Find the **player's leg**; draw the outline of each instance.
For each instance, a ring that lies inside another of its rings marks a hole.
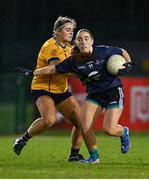
[[[77,101],[74,97],[75,96],[71,96],[67,98],[62,102],[57,105],[59,112],[69,121],[73,124],[73,127],[71,135],[72,143],[71,151],[70,155],[68,159],[70,161],[80,161],[78,160],[83,159],[83,156],[80,154],[79,154],[81,143],[82,145],[82,136],[80,124],[80,107]]]
[[[119,124],[118,123],[123,110],[124,109],[113,108],[115,109],[107,109],[105,112],[103,127],[104,131],[108,134],[113,136],[117,136],[120,137],[121,141],[121,152],[123,153],[127,153],[129,149],[130,145],[129,131],[128,127],[123,127]]]
[[[54,102],[51,97],[47,96],[42,96],[38,98],[36,102],[38,108],[41,115],[41,118],[36,119],[31,125],[27,131],[26,131],[24,135],[19,138],[17,138],[13,147],[15,153],[18,155],[20,154],[23,148],[26,144],[27,141],[34,136],[44,131],[50,127],[55,123],[56,119],[56,110]]]
[[[124,95],[122,87],[114,87],[116,88],[109,89],[106,93],[106,102],[107,102],[105,106],[106,109],[105,114],[103,126],[104,131],[110,135],[116,136],[120,136],[121,142],[121,152],[123,153],[127,153],[129,149],[130,145],[130,142],[129,131],[128,127],[123,127],[119,124],[118,123],[123,110],[124,104]]]
[[[88,101],[85,101],[85,102],[81,109],[81,120],[82,132],[85,143],[89,152],[90,156],[89,158],[81,161],[83,163],[99,163],[99,152],[98,154],[96,139],[95,134],[93,128],[94,121],[95,121],[97,116],[102,110],[102,108],[96,104],[93,103]]]
[[[124,109],[114,108],[112,109],[106,109],[105,112],[103,124],[103,129],[107,134],[115,136],[120,136],[118,137],[122,136],[123,132],[123,127],[119,124],[118,123],[123,110]]]
[[[31,126],[30,126],[28,130],[28,134],[32,137],[35,136],[35,135],[40,133],[49,128],[54,124],[55,124],[56,120],[56,109],[55,104],[53,100],[50,96],[42,96],[38,98],[36,103],[38,108],[41,115],[41,118],[40,118],[33,122]]]

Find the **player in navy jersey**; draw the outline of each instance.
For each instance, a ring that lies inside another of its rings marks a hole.
[[[99,163],[100,159],[98,150],[97,149],[96,138],[93,129],[93,125],[96,118],[105,108],[105,112],[103,124],[103,130],[108,134],[114,136],[120,137],[121,143],[121,153],[127,153],[129,149],[130,145],[129,131],[128,127],[123,127],[118,123],[123,110],[124,102],[124,95],[121,82],[118,76],[113,75],[108,72],[106,68],[107,61],[109,57],[115,54],[121,55],[125,58],[126,62],[124,65],[124,69],[119,70],[119,74],[122,74],[131,70],[132,66],[131,60],[129,54],[123,49],[115,47],[103,46],[93,46],[94,39],[91,33],[86,29],[82,29],[77,32],[76,38],[76,47],[77,47],[72,56],[57,65],[47,67],[38,69],[33,72],[33,75],[62,73],[65,74],[69,73],[77,75],[86,87],[87,92],[87,96],[85,101],[82,107],[81,114],[81,122],[83,137],[88,150],[90,155],[90,157],[84,160],[79,161],[85,163]]]

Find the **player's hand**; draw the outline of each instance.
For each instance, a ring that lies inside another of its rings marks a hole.
[[[118,75],[122,75],[132,70],[134,63],[135,62],[128,62],[124,64],[123,63],[124,68],[119,70],[118,73]]]
[[[17,74],[21,76],[28,77],[33,76],[33,70],[31,70],[24,68],[18,67],[13,70],[17,73]]]

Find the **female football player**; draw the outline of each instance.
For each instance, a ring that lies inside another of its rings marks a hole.
[[[107,61],[109,57],[115,54],[121,55],[125,58],[126,62],[123,69],[119,70],[119,74],[122,74],[131,70],[132,66],[129,54],[123,49],[115,47],[103,46],[93,46],[94,39],[91,33],[86,29],[82,29],[77,32],[76,38],[76,50],[74,51],[74,55],[68,58],[64,61],[55,66],[55,65],[35,70],[33,73],[36,76],[43,74],[49,74],[62,73],[60,74],[69,73],[67,72],[77,74],[77,75],[86,87],[88,94],[81,110],[81,124],[83,136],[85,142],[90,155],[90,157],[84,160],[79,161],[85,163],[99,163],[100,158],[97,148],[96,140],[93,128],[94,121],[95,121],[97,116],[102,112],[103,108],[105,109],[104,119],[103,124],[103,130],[108,134],[113,136],[120,137],[121,143],[121,153],[127,153],[130,146],[129,131],[128,127],[123,127],[118,123],[123,110],[124,100],[124,95],[121,82],[118,76],[113,75],[108,72],[106,66]]]
[[[33,98],[36,100],[36,104],[39,110],[41,117],[35,120],[31,125],[24,135],[17,139],[16,139],[15,143],[13,147],[15,153],[18,155],[20,154],[27,141],[34,136],[44,131],[52,126],[56,121],[56,109],[58,109],[61,114],[72,123],[74,127],[72,131],[72,144],[71,151],[70,155],[68,159],[70,161],[78,161],[84,157],[79,153],[80,146],[82,141],[82,137],[80,127],[80,108],[78,103],[72,94],[68,90],[68,86],[67,77],[62,74],[56,74],[54,75],[46,75],[34,76],[31,87],[32,93]],[[54,25],[53,32],[53,37],[46,41],[43,45],[38,55],[37,64],[36,69],[54,64],[57,64],[61,62],[65,59],[70,56],[72,47],[70,44],[72,40],[74,31],[76,24],[75,20],[68,17],[64,17],[60,16],[56,21]]]

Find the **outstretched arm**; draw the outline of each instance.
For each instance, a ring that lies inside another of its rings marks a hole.
[[[57,72],[55,66],[56,65],[49,65],[51,66],[42,67],[44,68],[39,68],[35,70],[32,70],[20,67],[15,68],[14,70],[18,75],[26,77],[30,77],[34,75],[36,76],[37,75],[41,75],[52,74],[56,74]]]
[[[29,77],[35,75],[33,76],[40,75],[56,74],[57,73],[66,74],[67,77],[68,74],[66,73],[72,73],[71,62],[70,63],[67,59],[67,61],[64,61],[56,65],[50,65],[45,67],[34,69],[36,70],[31,70],[24,68],[19,67],[14,70],[16,73],[22,76]]]
[[[35,75],[41,75],[52,74],[56,74],[57,72],[55,66],[56,65],[52,65],[48,66],[34,70],[33,73],[33,75],[37,76]]]

